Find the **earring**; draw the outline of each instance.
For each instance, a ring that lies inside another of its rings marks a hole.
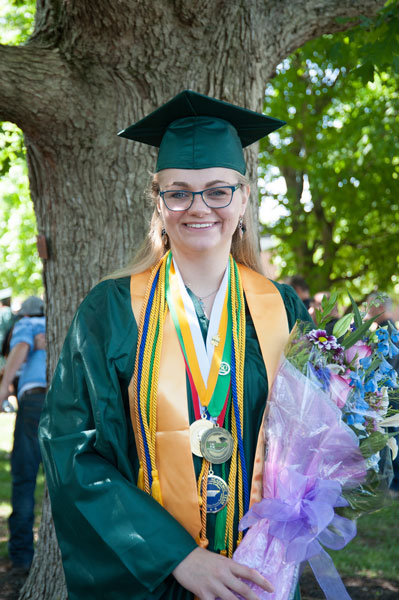
[[[169,241],[167,233],[165,227],[162,227],[161,232],[161,236],[163,240],[164,247],[167,248],[169,245]]]
[[[243,222],[243,218],[241,215],[238,222],[238,226],[239,236],[241,240],[247,229],[244,223]]]

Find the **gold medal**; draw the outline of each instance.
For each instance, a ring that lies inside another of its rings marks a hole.
[[[207,480],[207,492],[206,513],[214,513],[218,512],[224,508],[228,502],[229,490],[227,483],[220,477],[215,475],[210,470]]]
[[[205,418],[201,418],[193,422],[190,426],[190,439],[191,449],[192,453],[197,456],[202,457],[200,446],[201,439],[205,431],[213,428],[213,423]]]
[[[220,464],[225,462],[232,456],[234,445],[233,439],[230,433],[225,428],[214,426],[203,433],[200,440],[200,447],[201,455],[209,462],[213,464]]]

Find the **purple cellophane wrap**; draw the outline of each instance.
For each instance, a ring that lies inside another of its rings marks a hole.
[[[275,588],[273,593],[267,593],[254,584],[250,584],[261,599],[274,600],[290,600],[296,585],[299,564],[305,560],[318,565],[317,579],[323,581],[326,597],[343,599],[349,597],[330,559],[319,543],[335,549],[341,548],[353,538],[356,532],[354,523],[335,515],[333,507],[346,505],[340,491],[357,487],[366,477],[366,464],[360,452],[357,437],[341,419],[341,411],[311,378],[305,377],[288,360],[284,360],[276,376],[270,397],[266,425],[266,452],[263,482],[263,500],[253,506],[240,522],[240,529],[250,528],[234,554],[234,560],[258,570]]]

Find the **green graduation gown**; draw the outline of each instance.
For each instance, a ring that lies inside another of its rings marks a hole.
[[[127,600],[134,599],[191,600],[193,595],[177,583],[170,573],[197,545],[188,532],[159,504],[136,486],[139,465],[129,411],[128,386],[133,374],[138,330],[131,308],[130,277],[101,282],[89,294],[78,309],[66,339],[45,404],[40,427],[40,440],[55,525],[62,556],[70,600]],[[268,389],[266,373],[252,320],[247,309],[246,346],[244,377],[244,443],[248,474],[251,479],[257,440]],[[310,320],[306,309],[290,286],[276,284],[284,301],[290,330],[297,319]],[[216,515],[208,515],[208,536],[212,550]],[[187,379],[187,395],[191,422],[195,420]],[[201,459],[194,457],[197,478],[201,467]],[[221,474],[221,465],[214,465],[215,474]]]

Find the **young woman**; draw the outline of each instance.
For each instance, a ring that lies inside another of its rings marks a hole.
[[[246,219],[249,191],[242,148],[282,125],[280,121],[186,90],[155,112],[123,132],[123,136],[160,147],[152,189],[154,212],[146,245],[132,266],[95,286],[79,308],[65,342],[41,422],[41,443],[58,539],[62,554],[70,600],[113,599],[235,599],[234,592],[249,600],[258,598],[245,582],[250,580],[269,592],[272,586],[258,573],[230,559],[242,536],[237,524],[252,502],[259,500],[263,460],[262,424],[268,392],[288,334],[297,318],[310,319],[305,308],[291,287],[270,282],[262,274],[250,217]]]

